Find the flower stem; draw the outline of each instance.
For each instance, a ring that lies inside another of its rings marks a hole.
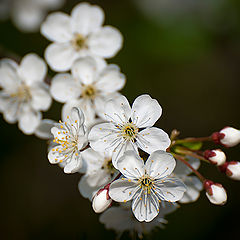
[[[182,156],[177,154],[173,154],[174,157],[178,160],[182,162],[190,168],[196,175],[196,177],[197,175],[199,179],[203,182],[206,180],[205,177],[204,177],[195,169],[191,166],[185,158],[185,157]]]
[[[175,140],[175,144],[179,144],[187,142],[201,142],[208,141],[212,141],[212,136],[207,136],[209,137],[203,137],[197,138],[191,137],[183,139]]]
[[[205,162],[209,163],[209,161],[205,158],[203,156],[199,155],[191,150],[188,149],[183,147],[179,147],[174,150],[177,152],[177,153],[186,155],[191,156],[195,158],[197,158]]]

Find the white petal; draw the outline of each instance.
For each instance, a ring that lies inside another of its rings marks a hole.
[[[160,150],[152,153],[148,159],[145,164],[145,167],[147,172],[152,178],[157,179],[164,178],[170,175],[174,169],[176,165],[176,162],[172,155],[169,153],[164,152],[166,151],[160,151]]]
[[[19,107],[19,103],[15,101],[12,101],[12,99],[8,99],[10,100],[7,100],[5,108],[3,112],[3,116],[6,122],[7,121],[9,123],[15,123],[17,121],[18,117]]]
[[[33,109],[38,110],[40,110],[44,111],[48,110],[51,105],[52,101],[52,99],[49,93],[49,91],[48,87],[45,83],[41,82],[37,83],[36,83],[31,86],[31,93],[32,99],[31,97],[31,102]]]
[[[144,174],[144,163],[142,159],[137,155],[135,151],[126,151],[122,157],[116,162],[116,166],[117,168],[126,178],[131,179],[137,179],[141,178]]]
[[[71,28],[71,23],[70,18],[67,14],[59,12],[54,13],[50,14],[42,24],[41,27],[41,33],[47,38],[51,41],[60,42],[65,42],[69,41],[73,38],[73,34]]]
[[[104,163],[104,159],[105,161],[103,154],[99,154],[101,153],[95,151],[90,148],[82,152],[83,164],[84,169],[80,169],[81,173],[84,173],[88,175],[92,175],[92,174],[97,172],[100,170]]]
[[[77,123],[77,127],[80,128],[81,126],[82,125],[83,125],[85,120],[84,115],[81,109],[77,107],[73,107],[71,111],[71,113],[70,117],[72,122]]]
[[[138,154],[138,150],[136,144],[131,142],[132,141],[124,141],[123,139],[119,138],[118,145],[113,151],[112,156],[112,162],[114,167],[117,168],[117,163],[119,159],[123,156],[126,151],[133,151],[137,154]]]
[[[52,80],[50,88],[50,92],[54,99],[58,101],[63,103],[75,98],[79,97],[81,93],[81,89],[80,88],[70,74],[66,73],[67,74],[57,74]]]
[[[128,122],[131,114],[131,109],[128,101],[126,97],[125,96],[121,96],[119,97],[111,100],[106,103],[105,108],[105,116],[106,120],[114,123],[121,124]]]
[[[103,70],[103,71],[100,75],[98,80],[96,83],[96,87],[102,92],[110,93],[121,90],[125,84],[126,80],[125,75],[121,73],[119,67],[116,65],[111,64]]]
[[[7,94],[6,94],[2,91],[0,91],[0,112],[3,112],[8,109],[6,108],[8,107],[10,102],[11,102],[11,97]]]
[[[45,54],[45,58],[49,65],[54,71],[61,72],[70,70],[71,67],[73,63],[79,56],[79,55],[75,50],[72,44],[70,43],[52,43],[54,44],[50,44],[46,49]]]
[[[81,167],[82,165],[82,159],[81,155],[75,156],[77,155],[73,154],[71,160],[72,161],[67,162],[64,168],[64,172],[68,174],[77,172]]]
[[[91,51],[94,55],[100,56],[106,58],[110,58],[114,57],[121,48],[122,47],[123,39],[121,33],[115,28],[111,26],[106,26],[97,31],[90,35],[88,42],[89,47]]]
[[[19,29],[23,31],[30,32],[38,30],[39,27],[44,18],[45,13],[35,4],[34,5],[34,1],[27,1],[27,4],[22,1],[13,1],[12,12],[12,19],[14,23]]]
[[[105,110],[105,106],[108,101],[112,99],[115,99],[121,96],[122,95],[117,92],[113,92],[115,93],[104,93],[97,95],[95,99],[94,100],[94,104],[96,111],[96,113],[100,118],[105,119],[105,115],[104,114]]]
[[[35,82],[43,81],[46,75],[47,71],[47,67],[45,63],[40,57],[35,54],[34,54],[30,53],[32,54],[27,54],[22,60],[18,69],[18,73],[22,80],[28,85],[30,85],[34,83]]]
[[[174,174],[179,177],[185,177],[185,176],[190,174],[191,172],[192,174],[192,170],[185,164],[179,160],[177,160],[176,163],[176,168],[174,170]],[[200,161],[199,159],[188,156],[187,157],[188,163],[195,169],[197,170],[198,169],[200,165]]]
[[[134,195],[138,190],[139,189],[138,184],[136,181],[132,180],[133,181],[128,181],[128,179],[124,178],[116,180],[112,183],[111,183],[109,191],[109,195],[114,201],[121,202],[125,202],[131,200]]]
[[[140,195],[133,200],[132,205],[132,210],[134,215],[140,222],[144,221],[149,222],[151,221],[158,215],[159,211],[159,202],[157,197],[153,194],[145,194],[143,190]]]
[[[196,201],[199,197],[200,196],[200,192],[203,188],[203,185],[201,181],[195,176],[190,176],[188,177],[184,177],[186,178],[182,179],[187,188],[187,190],[184,194],[182,198],[181,198],[179,202],[182,203],[187,203]]]
[[[160,199],[161,200],[173,202],[179,201],[183,196],[184,192],[186,191],[186,187],[180,179],[176,178],[167,178],[164,180],[158,180],[154,181],[154,186],[157,188],[154,190]]]
[[[1,87],[7,90],[8,93],[12,93],[16,92],[18,87],[20,83],[20,80],[18,76],[17,75],[17,64],[13,61],[9,59],[4,59],[0,61],[0,87]]]
[[[44,139],[49,139],[53,138],[53,136],[51,132],[51,128],[57,123],[54,121],[49,119],[45,119],[43,120],[42,120],[38,126],[35,131],[35,135],[39,138]]]
[[[138,147],[142,149],[144,151],[150,154],[155,151],[158,150],[164,150],[164,151],[170,146],[171,142],[171,141],[167,133],[166,133],[161,129],[154,127],[150,127],[152,128],[147,128],[138,133],[136,137]]]
[[[104,18],[104,14],[103,10],[99,7],[95,5],[91,5],[87,3],[80,3],[74,7],[71,14],[72,18],[72,27],[74,32],[82,34],[85,36],[92,32],[96,31],[103,24]]]
[[[81,109],[84,115],[85,121],[85,125],[88,127],[94,122],[95,118],[95,112],[93,107],[91,101],[88,101],[84,99],[78,99],[80,100],[74,99],[73,99],[64,104],[64,105],[62,109],[62,117],[63,121],[66,121],[67,117],[71,115],[71,111],[73,107],[77,107]]]
[[[89,134],[88,136],[89,142],[90,140],[90,145],[95,151],[104,152],[109,151],[113,151],[119,144],[123,140],[119,137],[118,136],[118,130],[113,124],[109,123],[103,123],[95,126],[91,129]]]
[[[88,198],[91,200],[92,198],[100,188],[104,186],[111,181],[111,176],[104,170],[100,169],[99,171],[94,173],[95,174],[88,175],[84,175],[81,179],[78,186],[79,190],[83,197]]]
[[[90,57],[87,57],[79,59],[78,60],[74,62],[72,69],[72,74],[75,79],[76,79],[80,82],[86,85],[92,84],[95,79],[97,67],[97,64],[94,58]]]
[[[19,119],[19,125],[18,123],[19,129],[21,129],[22,130],[24,134],[29,135],[29,134],[33,134],[40,122],[41,118],[41,113],[39,112],[34,112],[33,110],[29,109],[24,109],[22,113],[20,114]]]
[[[160,117],[162,113],[162,109],[157,100],[156,99],[152,99],[149,95],[145,94],[136,98],[133,104],[132,109],[132,113],[131,117],[132,121],[137,127],[141,128],[150,127],[154,125],[155,123]]]
[[[133,230],[133,226],[132,223],[136,220],[132,218],[132,214],[130,210],[120,207],[116,207],[112,206],[112,207],[108,209],[100,215],[99,221],[104,224],[107,229],[111,229],[121,233],[127,230]]]

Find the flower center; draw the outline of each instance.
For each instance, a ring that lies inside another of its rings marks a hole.
[[[123,138],[124,138],[129,141],[129,140],[134,141],[135,141],[135,138],[138,132],[138,128],[132,123],[128,123],[122,127],[121,131]]]
[[[29,101],[31,99],[31,95],[29,87],[24,84],[19,87],[17,92],[13,94],[11,94],[11,97],[16,97],[22,101],[25,102]]]
[[[143,176],[143,177],[139,179],[141,185],[140,187],[149,194],[150,194],[151,190],[151,189],[153,186],[153,180],[148,176]]]
[[[115,169],[113,166],[112,161],[112,159],[110,158],[105,158],[104,161],[102,168],[103,169],[104,169],[112,175],[114,174],[116,170]]]
[[[74,153],[77,157],[79,155],[78,152],[79,148],[78,150],[79,141],[77,133],[78,132],[78,128],[77,126],[78,122],[76,119],[74,123],[73,123],[69,121],[63,122],[61,120],[59,121],[61,130],[60,131],[56,133],[60,136],[54,138],[53,142],[58,144],[61,145],[61,148],[57,146],[52,150],[58,152],[65,158],[68,158],[72,156]],[[54,161],[58,161],[57,157]],[[69,115],[67,118],[69,119]],[[59,161],[62,162],[62,160]]]
[[[82,97],[85,98],[90,99],[94,99],[96,96],[97,92],[96,88],[92,85],[85,85],[82,90]]]
[[[87,38],[80,34],[76,34],[74,40],[73,39],[73,44],[76,50],[78,51],[84,48],[87,48],[87,46],[86,42]]]

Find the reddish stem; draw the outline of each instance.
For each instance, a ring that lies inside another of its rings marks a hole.
[[[175,158],[179,160],[189,167],[198,177],[203,183],[206,179],[195,169],[190,165],[192,164],[189,164],[187,160],[186,161],[184,157],[177,154],[173,154]]]

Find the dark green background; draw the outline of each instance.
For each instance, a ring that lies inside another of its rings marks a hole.
[[[183,137],[192,136],[207,136],[227,125],[239,128],[240,118],[239,108],[240,70],[240,6],[239,1],[229,0],[225,8],[219,11],[217,18],[211,18],[204,25],[197,15],[191,14],[179,19],[171,19],[171,23],[156,22],[142,13],[131,0],[106,0],[102,1],[89,1],[100,5],[104,8],[106,16],[106,23],[118,27],[124,36],[124,46],[117,56],[108,62],[119,64],[122,70],[127,76],[127,83],[123,93],[132,101],[140,94],[147,93],[158,100],[163,108],[163,115],[157,125],[169,133],[174,127],[181,131]],[[98,216],[92,211],[90,202],[82,198],[78,191],[77,185],[80,178],[79,174],[67,175],[58,167],[50,165],[47,159],[46,143],[33,136],[26,136],[19,131],[16,125],[9,125],[0,117],[1,135],[0,154],[0,239],[113,239],[115,235],[110,231],[105,230],[103,225],[99,223]],[[169,223],[165,230],[154,231],[148,238],[153,239],[177,239],[181,240],[220,239],[240,239],[239,231],[240,199],[240,183],[229,180],[212,166],[204,165],[200,169],[204,176],[214,181],[222,183],[227,189],[229,199],[227,204],[223,207],[215,206],[209,203],[203,191],[197,202],[183,206],[176,212],[168,216]],[[0,24],[0,36],[1,58],[14,54],[21,57],[30,52],[35,52],[42,56],[45,49],[49,42],[38,33],[34,34],[23,34],[8,21]],[[60,118],[61,104],[54,103],[49,112],[43,116],[57,120]],[[226,150],[229,160],[240,160],[239,152],[239,146]],[[63,10],[68,13],[77,1],[68,0]],[[127,235],[123,235],[123,239],[127,239]],[[49,70],[50,75],[54,74]]]

